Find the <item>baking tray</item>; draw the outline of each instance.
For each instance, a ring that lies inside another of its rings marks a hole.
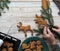
[[[0,39],[4,39],[4,43],[6,40],[7,42],[13,43],[13,51],[18,51],[18,48],[19,48],[21,42],[22,41],[14,37],[10,36],[4,33],[0,32]],[[1,49],[3,48],[3,45],[1,46]],[[4,38],[5,38],[5,39]],[[2,50],[1,51],[2,51]],[[8,50],[7,51],[8,51]]]

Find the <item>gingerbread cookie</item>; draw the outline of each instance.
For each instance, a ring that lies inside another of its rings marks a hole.
[[[14,48],[10,47],[9,46],[8,51],[13,51],[13,49]]]
[[[7,51],[7,49],[5,48],[3,48],[2,51]]]
[[[27,33],[25,32],[30,31],[32,34],[31,35],[33,36],[33,30],[32,30],[30,25],[24,26],[23,26],[22,22],[19,22],[19,25],[17,25],[18,29],[18,31],[22,31],[21,30],[25,33],[25,37],[27,37]]]
[[[4,46],[10,47],[11,45],[13,48],[13,43],[5,42],[4,41]]]
[[[23,42],[22,47],[23,51],[42,51],[43,47],[42,43],[38,40],[34,41],[30,41],[28,44],[24,43]]]
[[[26,51],[33,51],[30,49],[25,49],[27,50],[23,50]]]
[[[23,50],[24,49],[30,48],[28,47],[30,46],[25,43],[23,43],[22,46]]]
[[[38,29],[43,25],[47,27],[47,21],[42,19],[42,16],[40,16],[36,15],[36,19],[34,20],[38,25]]]

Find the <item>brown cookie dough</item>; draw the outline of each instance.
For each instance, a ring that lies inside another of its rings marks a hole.
[[[13,48],[13,43],[5,42],[4,41],[4,46],[10,47],[11,45]]]
[[[33,51],[30,49],[25,49],[27,50],[23,50],[26,51]]]
[[[14,48],[10,47],[9,46],[8,51],[13,51],[13,49]]]
[[[30,46],[25,43],[23,43],[22,46],[23,50],[24,49],[30,48],[28,47]]]
[[[2,51],[7,51],[7,49],[5,48],[3,48]]]
[[[39,40],[37,41],[36,42],[37,45],[41,45],[41,43]]]

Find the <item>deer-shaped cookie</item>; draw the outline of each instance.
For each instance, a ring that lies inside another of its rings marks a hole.
[[[27,37],[27,33],[25,32],[30,31],[32,34],[31,35],[33,36],[33,30],[32,30],[30,25],[24,26],[23,27],[22,22],[19,22],[19,25],[17,25],[18,29],[18,31],[22,31],[21,30],[25,33],[25,37]]]
[[[42,25],[48,26],[47,25],[47,21],[42,19],[42,16],[40,16],[36,15],[36,19],[34,20],[38,25],[38,30],[41,26]]]

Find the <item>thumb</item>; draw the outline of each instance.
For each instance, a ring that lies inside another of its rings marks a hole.
[[[48,30],[48,34],[52,34],[49,28],[48,28],[47,32]]]
[[[58,29],[52,28],[54,31],[58,32]]]

